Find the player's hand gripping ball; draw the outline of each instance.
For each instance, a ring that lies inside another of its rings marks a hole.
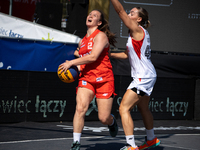
[[[58,70],[61,68],[58,68],[58,69],[57,73],[59,78],[60,78],[60,80],[66,83],[71,83],[75,81],[78,77],[79,72],[78,74],[78,68],[75,66],[73,66],[69,68],[65,73],[63,72],[62,71],[62,70]]]

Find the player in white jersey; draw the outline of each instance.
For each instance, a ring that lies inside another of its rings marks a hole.
[[[151,148],[159,145],[161,143],[154,134],[153,123],[153,118],[152,114],[149,109],[149,105],[150,96],[152,92],[157,77],[155,69],[150,59],[151,55],[150,42],[150,38],[149,34],[146,29],[150,24],[148,17],[148,12],[144,9],[140,7],[135,7],[131,10],[129,14],[127,14],[120,2],[117,0],[111,0],[112,3],[116,11],[123,22],[129,29],[129,37],[127,43],[127,51],[120,53],[110,53],[110,57],[121,59],[125,59],[129,58],[129,60],[131,67],[131,75],[133,79],[124,95],[120,105],[119,110],[124,131],[126,138],[127,145],[120,150],[135,150]],[[130,112],[136,105],[142,116],[146,131],[147,136],[146,136],[144,144],[138,147],[136,146],[133,132],[134,130],[134,124]]]
[[[131,67],[131,76],[132,76],[134,80],[133,80],[128,88],[129,89],[135,88],[137,89],[136,93],[139,94],[140,91],[144,92],[146,95],[150,96],[153,89],[154,84],[156,80],[156,72],[154,67],[150,59],[151,55],[150,42],[150,37],[147,30],[145,30],[142,26],[138,26],[143,30],[144,36],[141,41],[138,41],[134,40],[129,34],[129,36],[126,47],[127,47],[128,56]],[[141,43],[138,47],[134,44],[138,44],[136,43]]]

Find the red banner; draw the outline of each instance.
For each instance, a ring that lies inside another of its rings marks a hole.
[[[36,3],[40,1],[41,0],[12,0],[12,16],[13,16],[23,19],[30,21],[33,21],[33,16],[35,11]],[[0,1],[0,12],[4,13],[9,14],[10,0],[2,0],[4,1]]]

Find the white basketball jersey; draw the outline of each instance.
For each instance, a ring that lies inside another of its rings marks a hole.
[[[143,30],[145,35],[144,34],[144,38],[139,54],[137,54],[134,48],[132,43],[132,39],[130,35],[129,35],[126,46],[127,46],[128,56],[129,56],[129,60],[131,67],[131,76],[134,78],[149,78],[156,77],[156,71],[150,59],[151,55],[150,41],[150,37],[148,31],[144,29],[144,28],[140,26]]]

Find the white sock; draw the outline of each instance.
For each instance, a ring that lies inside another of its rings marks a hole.
[[[147,140],[151,141],[152,140],[155,138],[154,131],[154,129],[148,130],[146,129]]]
[[[78,141],[80,144],[81,133],[74,133],[73,131],[73,138],[74,142]]]
[[[126,138],[127,144],[131,145],[134,149],[135,148],[137,147],[135,143],[134,136],[135,135],[128,135],[130,136],[126,136]]]

